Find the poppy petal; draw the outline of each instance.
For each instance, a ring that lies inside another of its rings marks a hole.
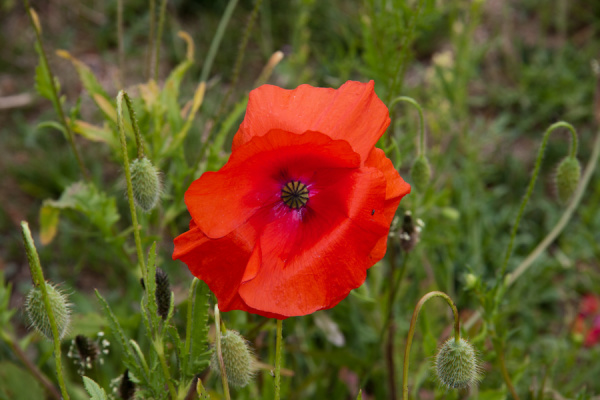
[[[273,129],[279,129],[298,134],[308,130],[321,132],[335,139],[342,139],[348,141],[354,150],[365,160],[376,143],[390,124],[388,109],[376,95],[374,89],[374,82],[364,83],[349,81],[336,90],[328,88],[315,88],[308,85],[302,85],[292,91],[269,85],[264,85],[251,92],[244,120],[234,138],[232,147],[233,151],[256,136],[261,136]]]
[[[375,263],[368,256],[381,236],[386,234],[389,227],[384,216],[385,190],[386,183],[383,173],[374,168],[362,168],[349,171],[324,171],[317,179],[317,186],[321,185],[318,195],[311,197],[310,207],[307,207],[299,220],[295,211],[291,212],[265,224],[261,212],[248,222],[253,225],[265,226],[253,251],[254,266],[248,266],[254,272],[246,276],[239,289],[240,297],[250,307],[287,316],[304,315],[318,310],[331,308],[364,282],[367,269]]]
[[[384,151],[378,148],[374,148],[365,162],[365,166],[373,167],[378,169],[384,174],[386,181],[386,197],[384,214],[386,218],[388,227],[390,226],[395,214],[401,199],[411,191],[411,186],[405,182],[394,167],[391,161],[386,157]],[[382,236],[373,250],[370,255],[374,260],[379,261],[386,254],[388,234]]]
[[[329,137],[318,132],[306,132],[300,135],[278,130],[274,130],[261,137],[256,137],[236,150],[222,169],[216,172],[206,172],[192,184],[185,194],[185,201],[192,218],[205,235],[211,238],[219,238],[228,234],[245,222],[261,208],[271,206],[281,200],[281,189],[290,170],[308,167],[315,171],[331,168],[356,168],[360,162],[359,155],[353,152],[347,141],[333,140]]]

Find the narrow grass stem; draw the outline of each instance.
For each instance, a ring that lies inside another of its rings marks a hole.
[[[23,0],[29,18],[32,26],[34,29],[38,46],[40,50],[41,61],[44,65],[45,69],[48,73],[48,77],[50,84],[53,99],[53,103],[58,114],[60,122],[65,130],[67,139],[84,179],[90,181],[90,176],[83,162],[75,142],[73,133],[70,126],[67,122],[58,93],[55,80],[44,49],[41,37],[41,33],[38,25],[34,19],[28,0]]]
[[[504,380],[514,400],[521,400],[517,393],[515,389],[507,369],[504,354],[504,350],[500,344],[498,340],[493,340],[495,349],[498,355],[498,359],[500,364],[501,372]]]
[[[218,26],[217,30],[213,39],[203,66],[200,79],[201,82],[206,82],[210,73],[213,62],[229,21],[237,4],[238,0],[230,0],[221,19]]]
[[[425,155],[426,149],[425,145],[424,118],[422,109],[418,102],[412,98],[407,96],[401,96],[396,98],[390,103],[388,108],[391,110],[393,106],[399,102],[406,102],[414,106],[418,110],[420,124],[419,129],[418,155]]]
[[[221,325],[220,314],[217,303],[214,309],[215,321],[216,337],[215,341],[216,345],[217,356],[221,373],[221,377],[224,393],[225,399],[230,400],[230,395],[228,383],[227,375],[222,354],[221,343]]]
[[[45,309],[51,328],[54,347],[54,354],[57,376],[60,389],[64,400],[69,400],[70,398],[66,388],[62,367],[61,356],[60,337],[53,310],[50,301],[38,254],[27,222],[23,221],[21,223],[23,240],[25,245],[28,260],[33,281],[35,285],[39,287],[44,301]]]
[[[164,25],[166,10],[166,6],[167,0],[162,0],[159,13],[159,20],[158,29],[155,42],[155,53],[154,76],[154,80],[157,81],[158,79],[159,65],[160,53],[160,49],[161,41],[163,33]]]
[[[558,128],[565,128],[569,129],[572,135],[570,154],[574,156],[576,155],[577,147],[577,136],[572,125],[563,121],[559,121],[559,122],[552,124],[545,132],[538,154],[533,173],[513,226],[508,246],[505,254],[503,263],[500,271],[499,280],[500,284],[503,284],[509,260],[512,254],[515,239],[519,226],[522,217],[526,206],[530,198],[541,168],[542,161],[550,134]]]
[[[121,85],[124,85],[125,74],[124,69],[124,46],[123,39],[124,35],[123,28],[123,0],[117,0],[117,28],[118,50],[118,60],[119,74],[119,78]]]
[[[275,370],[275,393],[274,400],[280,400],[281,372],[282,347],[282,326],[283,320],[277,320],[276,345]]]
[[[442,297],[448,304],[452,310],[454,318],[454,335],[456,343],[459,343],[460,339],[460,322],[457,309],[452,300],[447,294],[439,291],[432,291],[423,296],[416,305],[412,316],[409,330],[406,343],[405,349],[403,369],[403,400],[408,400],[408,374],[410,350],[416,326],[417,319],[422,306],[430,299],[436,297]]]
[[[150,0],[149,11],[150,18],[150,22],[148,40],[148,50],[146,61],[146,68],[147,78],[149,81],[152,77],[153,50],[155,25],[156,13],[156,9],[155,0]]]
[[[126,138],[123,120],[123,98],[125,97],[125,93],[122,89],[117,96],[117,122],[123,156],[123,163],[127,187],[127,193],[131,215],[137,254],[144,281],[148,283],[148,280],[142,248],[140,236],[140,231],[137,218],[137,214],[134,201],[132,182],[127,149]]]
[[[246,48],[250,37],[250,33],[253,27],[261,5],[263,0],[255,0],[254,7],[249,17],[243,34],[242,41],[240,42],[232,76],[232,79],[228,89],[221,103],[217,113],[217,117],[222,114],[233,91],[238,81]]]

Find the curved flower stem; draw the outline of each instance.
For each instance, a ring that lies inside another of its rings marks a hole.
[[[432,291],[423,296],[416,305],[412,316],[409,330],[405,348],[403,371],[403,400],[408,400],[408,376],[409,358],[412,341],[416,327],[417,318],[422,307],[429,299],[436,297],[442,297],[448,304],[452,310],[454,318],[454,337],[457,344],[460,340],[460,322],[457,309],[452,300],[447,294],[439,291]]]
[[[44,302],[45,308],[50,324],[52,333],[54,348],[54,356],[55,360],[57,377],[62,396],[64,400],[69,400],[70,398],[66,388],[62,368],[61,355],[60,338],[54,314],[47,291],[46,284],[40,262],[28,224],[25,220],[21,222],[23,240],[25,245],[27,257],[29,262],[33,283],[40,288]]]
[[[524,210],[531,196],[537,178],[540,170],[542,161],[550,134],[551,133],[558,128],[568,128],[572,136],[570,152],[570,156],[575,157],[577,152],[578,143],[577,139],[577,135],[573,126],[565,121],[560,121],[553,124],[546,130],[539,150],[534,169],[527,191],[521,205],[513,226],[509,242],[499,276],[500,277],[499,282],[504,282],[504,278],[510,257],[512,253],[514,242]]]
[[[160,50],[160,45],[163,32],[165,16],[166,12],[166,6],[167,0],[162,0],[160,9],[159,14],[159,19],[158,30],[155,42],[155,57],[154,76],[154,80],[157,81],[158,79],[159,66]]]
[[[230,400],[230,395],[228,383],[227,375],[222,355],[221,344],[221,327],[220,312],[217,303],[214,308],[215,321],[216,337],[215,341],[216,345],[217,356],[221,373],[221,377],[224,393],[226,400]]]
[[[280,372],[281,368],[282,346],[282,326],[283,320],[277,320],[276,347],[275,370],[275,393],[274,400],[280,400]]]
[[[58,93],[54,76],[50,68],[42,43],[39,22],[37,20],[37,16],[30,7],[28,0],[23,0],[29,18],[35,32],[37,42],[40,52],[41,63],[44,64],[45,69],[48,73],[48,77],[52,94],[52,102],[59,117],[60,122],[64,129],[67,140],[76,159],[78,165],[83,176],[86,181],[90,180],[89,173],[83,162],[75,142],[73,133],[70,126],[67,122]]]
[[[392,109],[393,106],[399,102],[406,102],[412,105],[417,109],[419,116],[420,125],[419,129],[418,156],[425,155],[426,150],[425,143],[424,118],[422,108],[417,101],[410,97],[406,96],[401,96],[394,99],[390,104],[388,108]]]
[[[148,280],[142,248],[140,236],[140,231],[137,219],[137,215],[133,197],[133,192],[131,176],[128,157],[126,139],[123,121],[123,99],[126,95],[122,89],[117,96],[117,122],[123,156],[123,164],[125,172],[127,191],[131,216],[138,259],[142,273],[145,282],[148,282]],[[135,128],[136,124],[132,122],[132,123]],[[133,121],[136,118],[132,118]]]

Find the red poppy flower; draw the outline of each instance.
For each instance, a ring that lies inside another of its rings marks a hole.
[[[364,282],[367,270],[384,256],[390,224],[402,197],[410,192],[410,187],[399,175],[382,150],[374,147],[390,123],[387,108],[375,94],[373,83],[348,82],[337,90],[302,85],[293,91],[265,85],[251,91],[245,118],[234,138],[230,159],[220,171],[204,173],[185,193],[185,201],[192,218],[189,231],[176,238],[173,259],[183,260],[196,277],[206,282],[217,298],[222,312],[236,309],[280,319],[302,315],[333,307]]]

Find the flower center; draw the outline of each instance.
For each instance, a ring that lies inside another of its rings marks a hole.
[[[306,205],[308,201],[309,197],[309,191],[306,185],[299,181],[288,181],[283,187],[281,193],[281,198],[286,205],[293,209],[298,209]]]

